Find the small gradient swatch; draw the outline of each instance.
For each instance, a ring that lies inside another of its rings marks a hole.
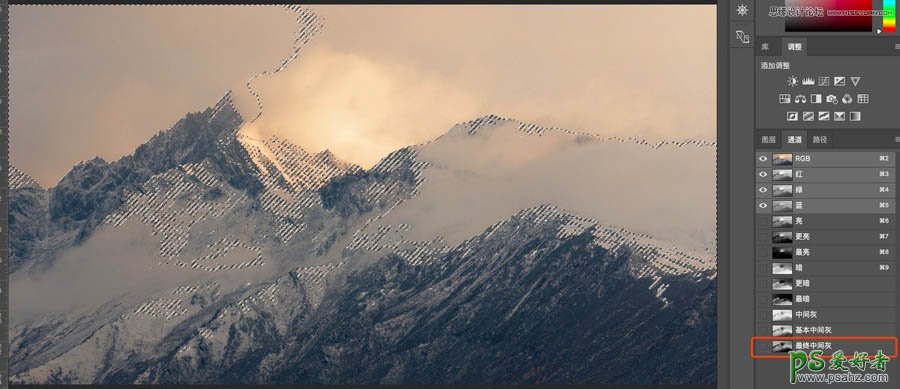
[[[787,18],[785,22],[785,31],[790,32],[859,32],[872,31],[873,18],[872,13],[873,3],[869,0],[785,0],[786,7],[797,7],[814,9],[819,8],[823,10],[821,16],[807,16]],[[840,15],[841,12],[855,12],[859,15]],[[896,0],[882,0],[894,2]]]
[[[883,0],[883,4],[882,29],[883,32],[890,33],[896,32],[896,0]]]

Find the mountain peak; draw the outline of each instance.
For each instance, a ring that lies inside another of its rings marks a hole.
[[[510,122],[515,122],[511,119],[492,114],[488,114],[466,122],[460,123],[449,132],[457,132],[461,134],[472,135],[476,135],[480,131],[498,127]]]
[[[216,105],[212,107],[211,119],[218,117],[220,113],[230,115],[237,115],[240,119],[240,114],[237,109],[232,99],[232,91],[229,90],[217,103]]]
[[[153,176],[184,164],[195,163],[208,160],[212,163],[212,167],[234,186],[252,191],[257,185],[246,180],[246,153],[234,147],[237,142],[229,142],[243,124],[243,120],[231,101],[231,93],[227,92],[215,105],[200,112],[189,113],[167,130],[161,131],[145,143],[136,148],[132,154],[113,162],[107,162],[99,158],[77,164],[69,171],[51,191],[50,202],[50,214],[54,220],[74,228],[85,227],[88,232],[108,213],[117,208],[123,200],[125,190],[137,190],[141,184]]]
[[[207,157],[216,151],[220,142],[234,136],[244,121],[231,101],[231,92],[228,92],[217,104],[201,112],[190,113],[176,123],[172,128],[160,132],[144,144],[138,147],[132,157],[150,165],[157,164],[176,165],[184,163],[196,162]]]
[[[327,149],[314,154],[308,152],[301,147],[289,141],[274,135],[266,139],[258,138],[242,133],[236,135],[237,142],[247,153],[249,162],[254,166],[259,175],[258,177],[265,187],[273,188],[278,186],[291,191],[299,191],[309,189],[317,189],[335,176],[358,170],[357,166],[342,161]]]
[[[10,164],[8,173],[9,187],[11,190],[27,188],[43,189],[40,184],[29,175],[23,171]]]
[[[514,120],[502,117],[492,114],[480,117],[468,122],[464,123],[468,128],[468,135],[475,135],[480,129],[484,128],[488,128],[500,126],[509,122],[513,122]]]
[[[489,114],[464,122],[458,123],[436,138],[420,144],[418,146],[426,145],[446,138],[462,138],[475,135],[488,129],[495,128],[514,120],[505,118],[493,114]]]
[[[490,114],[468,121],[459,123],[439,137],[419,145],[426,145],[448,137],[464,137],[491,133],[498,128],[509,126],[514,130],[523,134],[541,136],[553,134],[559,134],[572,137],[577,142],[593,141],[623,143],[629,143],[654,149],[660,149],[666,147],[682,148],[688,146],[702,148],[715,147],[717,142],[700,139],[667,140],[651,141],[643,138],[635,137],[605,136],[598,132],[577,131],[560,127],[548,126]]]

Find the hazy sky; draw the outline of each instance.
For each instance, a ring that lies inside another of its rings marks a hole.
[[[312,152],[327,148],[346,160],[369,166],[392,149],[432,139],[456,123],[491,113],[543,124],[613,135],[632,135],[653,139],[715,138],[715,6],[327,6],[312,7],[324,20],[326,27],[285,72],[255,82],[265,101],[265,114],[248,132],[277,133]],[[295,25],[291,14],[278,7],[248,6],[95,6],[14,6],[11,29],[11,161],[47,186],[53,185],[75,162],[99,155],[111,161],[127,154],[157,131],[169,127],[186,113],[213,105],[229,88],[244,93],[240,86],[254,73],[276,67],[290,52]]]

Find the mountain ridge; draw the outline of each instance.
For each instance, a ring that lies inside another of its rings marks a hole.
[[[668,146],[681,147],[689,146],[702,147],[716,147],[716,142],[702,139],[663,140],[653,141],[638,137],[605,136],[595,132],[577,131],[561,127],[544,125],[500,116],[493,114],[487,114],[468,121],[458,123],[442,134],[428,141],[415,145],[419,146],[426,145],[447,137],[458,136],[474,136],[484,132],[483,130],[497,128],[510,123],[519,131],[528,135],[542,136],[547,134],[558,133],[574,136],[585,141],[589,140],[606,142],[632,143],[656,149]]]
[[[398,150],[382,158],[380,163],[367,171],[339,159],[328,150],[310,153],[298,146],[276,136],[265,139],[255,139],[240,132],[243,121],[233,104],[230,91],[215,105],[201,112],[189,114],[167,130],[159,132],[129,155],[111,163],[98,158],[76,164],[57,185],[45,190],[50,219],[64,231],[75,231],[70,239],[77,243],[86,238],[103,219],[123,204],[127,192],[140,191],[140,186],[152,175],[180,166],[190,166],[209,159],[209,172],[220,177],[232,187],[245,191],[252,196],[264,196],[266,204],[280,204],[296,200],[282,195],[274,196],[270,192],[283,193],[307,189],[319,190],[319,195],[331,192],[340,182],[349,183],[345,178],[369,176],[378,172],[378,167],[400,155],[407,159],[416,159],[417,150],[459,136],[478,136],[484,129],[509,126],[521,134],[542,136],[553,134],[607,143],[614,142],[630,144],[657,149],[668,146],[683,147],[692,145],[703,148],[715,144],[710,142],[687,140],[652,143],[636,138],[601,137],[553,127],[545,127],[493,115],[488,115],[455,125],[443,134],[430,141]],[[27,206],[19,212],[23,221],[29,213],[37,219],[42,219],[43,210]],[[410,170],[415,175],[408,178],[416,188],[426,179],[420,175],[425,165]],[[29,182],[25,173],[16,168],[9,173],[14,182]],[[330,184],[326,181],[346,175],[343,181]],[[348,209],[340,209],[344,214],[356,212]],[[41,203],[31,198],[32,206]],[[40,198],[41,192],[30,194]]]
[[[667,158],[671,153],[628,142],[579,142],[575,135],[533,137],[516,122],[498,122],[492,139],[510,143],[484,143],[485,126],[460,143],[450,135],[441,142],[395,150],[368,170],[343,162],[324,150],[313,154],[276,136],[260,139],[241,133],[240,119],[226,100],[153,137],[128,164],[91,159],[77,166],[64,188],[80,193],[113,192],[99,207],[69,210],[68,218],[52,218],[49,203],[53,190],[23,184],[11,197],[11,233],[17,261],[34,261],[25,274],[14,271],[15,311],[30,306],[29,316],[16,315],[11,325],[14,381],[42,383],[175,383],[524,382],[629,382],[629,375],[584,363],[629,346],[661,351],[674,347],[689,347],[698,359],[711,350],[708,338],[716,272],[709,255],[679,249],[678,245],[616,224],[616,219],[585,217],[580,210],[560,207],[555,196],[535,196],[539,203],[504,197],[504,208],[475,202],[495,190],[467,177],[457,182],[461,169],[511,187],[510,172],[530,177],[580,175],[557,169],[592,153],[621,151],[633,159],[635,149]],[[565,153],[566,157],[544,172],[516,159],[494,166],[489,147],[532,146],[552,142],[545,153],[526,152],[529,163]],[[654,383],[710,382],[709,371],[659,360],[662,367],[639,379]],[[593,190],[556,184],[549,193],[576,192],[593,196]],[[443,223],[444,207],[464,224]],[[25,297],[54,302],[53,308],[27,303]],[[617,186],[616,180],[604,180],[590,187]],[[138,162],[168,156],[174,161]]]
[[[126,336],[137,323],[125,318],[94,333],[78,351],[16,378],[21,382],[41,381],[42,374],[50,374],[54,382],[151,383],[342,383],[361,382],[472,383],[633,382],[626,367],[655,354],[661,366],[638,378],[638,383],[713,382],[714,343],[708,341],[714,330],[714,279],[704,276],[665,276],[662,281],[670,286],[670,301],[658,299],[650,279],[634,279],[631,268],[633,250],[626,246],[613,249],[598,244],[591,229],[559,237],[569,219],[561,214],[545,214],[546,206],[510,217],[449,251],[415,266],[397,255],[387,255],[367,267],[350,272],[339,289],[330,287],[321,303],[312,304],[313,285],[293,272],[245,293],[245,298],[222,300],[178,326],[159,343],[160,350],[129,354],[128,349],[103,340],[113,333]],[[697,357],[675,368],[661,356],[669,349],[682,349]],[[646,353],[628,353],[606,365],[591,362],[622,349],[646,348]],[[118,362],[95,371],[90,361],[105,355]],[[58,369],[71,360],[83,361],[83,367],[70,373]],[[665,342],[643,338],[643,333],[666,333]]]

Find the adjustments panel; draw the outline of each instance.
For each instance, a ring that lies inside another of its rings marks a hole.
[[[731,235],[742,251],[731,250],[730,262],[754,275],[732,294],[743,299],[733,308],[750,312],[739,317],[752,323],[747,341],[753,388],[824,387],[897,388],[900,383],[898,352],[897,227],[897,162],[900,142],[900,36],[896,31],[895,0],[730,0],[731,78],[746,78],[746,85],[732,82],[731,141],[741,138],[746,144],[732,150],[731,160],[747,159],[745,171],[733,172],[745,199],[732,205],[743,208],[752,226]]]

